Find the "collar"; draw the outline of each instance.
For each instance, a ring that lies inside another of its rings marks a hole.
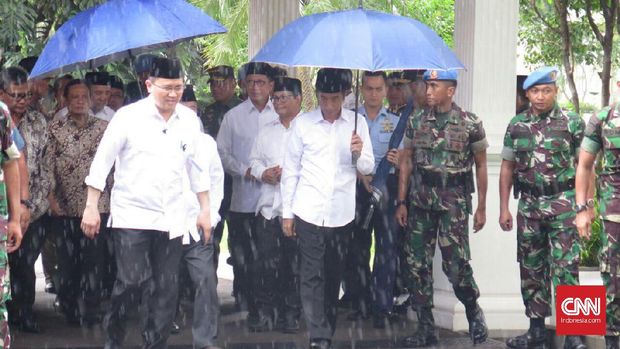
[[[540,120],[545,118],[548,117],[552,119],[558,119],[562,118],[562,112],[557,102],[554,102],[552,109],[547,112],[539,114],[540,115],[534,115],[532,112],[532,107],[529,108],[526,113],[526,116],[525,120]]]
[[[145,98],[152,112],[152,115],[157,117],[161,119],[162,121],[166,121],[165,119],[160,113],[155,103],[153,95],[149,95],[149,96]],[[179,107],[180,103],[177,103],[174,110],[173,110],[172,114],[168,120],[168,122],[175,119],[179,119],[180,118],[179,111]]]
[[[95,123],[96,119],[93,115],[91,110],[90,112],[90,109],[86,119],[86,123],[84,129],[90,128],[94,123]],[[75,120],[74,120],[70,117],[70,113],[68,113],[65,120],[65,124],[68,124],[75,127],[75,128],[79,128]]]
[[[274,110],[273,105],[270,99],[268,101],[263,110],[263,111],[259,111],[258,109],[250,99],[248,98],[247,100],[250,106],[250,111],[255,110],[259,113],[265,112],[265,111]]]

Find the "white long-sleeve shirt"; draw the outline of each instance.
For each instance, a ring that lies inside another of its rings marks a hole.
[[[291,128],[287,128],[278,120],[268,123],[259,133],[252,149],[250,157],[251,174],[255,177],[260,180],[264,171],[270,168],[277,166],[282,167],[284,156],[284,151],[286,148]],[[260,214],[267,219],[271,219],[282,215],[282,208],[281,187],[280,183],[274,185],[262,182],[259,199],[256,208],[256,214]]]
[[[137,102],[121,108],[109,124],[100,143],[85,181],[88,186],[103,191],[108,173],[114,164],[114,186],[111,193],[110,216],[107,226],[119,228],[156,230],[168,232],[171,239],[182,235],[185,229],[186,207],[183,198],[183,175],[187,171],[186,164],[192,159],[193,149],[200,134],[200,121],[192,110],[182,105],[178,104],[168,122],[160,115],[155,105],[153,97],[147,97]],[[191,172],[189,176],[192,191],[201,192],[209,190],[209,175],[199,176]]]
[[[215,140],[209,134],[201,134],[198,140],[193,159],[188,166],[188,173],[194,172],[195,176],[200,176],[206,173],[209,175],[210,182],[209,191],[210,215],[211,226],[215,227],[221,219],[218,212],[224,195],[224,172],[218,152]],[[191,190],[189,179],[189,174],[184,177],[184,194],[186,202],[187,210],[186,230],[183,236],[183,244],[189,244],[191,235],[194,241],[200,241],[201,237],[196,226],[197,217],[200,212],[200,207],[196,193]]]
[[[331,227],[338,227],[346,225],[354,219],[355,213],[356,170],[365,175],[372,173],[374,166],[374,158],[367,124],[363,116],[358,116],[357,131],[363,142],[363,149],[355,167],[352,163],[352,156],[350,145],[355,123],[355,113],[342,108],[340,117],[332,123],[325,121],[319,108],[295,118],[284,157],[283,173],[281,177],[283,209],[283,218],[291,218],[295,215],[305,221],[318,226]]]
[[[245,174],[250,165],[249,156],[255,140],[260,130],[267,124],[279,119],[270,100],[260,113],[252,102],[248,99],[232,109],[225,114],[217,136],[217,143],[224,170],[231,175],[233,179],[230,211],[244,213],[254,213],[260,193],[260,182],[246,179]]]

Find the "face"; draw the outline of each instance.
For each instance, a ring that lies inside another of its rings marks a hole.
[[[369,107],[377,108],[382,106],[387,93],[385,79],[381,76],[369,76],[363,78],[362,90],[362,94],[364,99],[364,103]]]
[[[453,96],[455,91],[455,87],[449,82],[445,81],[426,81],[426,90],[427,104],[432,107],[444,104],[451,100]]]
[[[274,83],[267,76],[260,74],[251,74],[246,77],[245,82],[248,96],[251,101],[255,104],[261,104],[266,103],[270,95],[273,88]]]
[[[124,91],[121,89],[115,88],[111,88],[110,91],[110,95],[107,106],[109,107],[115,111],[116,111],[122,107],[124,103]]]
[[[405,85],[401,84],[390,84],[388,87],[387,96],[388,102],[390,106],[394,106],[403,105],[407,103],[406,96],[406,89]]]
[[[186,101],[182,102],[179,102],[183,105],[191,109],[196,113],[198,112],[198,105],[196,101]]]
[[[272,100],[275,110],[278,115],[282,117],[292,117],[298,114],[301,108],[301,96],[294,96],[292,92],[286,91],[279,91],[273,93]]]
[[[557,93],[557,86],[554,84],[545,84],[541,85],[536,85],[530,88],[526,91],[526,95],[530,102],[531,106],[535,113],[545,112],[551,109],[554,105]]]
[[[183,93],[184,87],[182,79],[153,78],[146,81],[146,85],[148,92],[152,95],[159,110],[164,113],[169,113],[173,112],[178,102],[179,103]]]
[[[58,109],[65,108],[66,104],[64,96],[64,90],[66,85],[70,80],[71,79],[62,78],[61,79],[58,84],[58,89],[55,94],[56,102],[57,100],[57,105]]]
[[[70,114],[84,115],[87,114],[90,108],[90,98],[89,91],[88,87],[84,84],[78,84],[70,87],[67,95],[66,102],[69,113]]]
[[[214,79],[209,82],[211,92],[214,99],[218,102],[225,102],[229,100],[233,96],[235,89],[236,81],[232,78],[228,78],[224,80],[214,80]]]
[[[329,93],[322,92],[318,92],[317,95],[319,106],[324,116],[328,118],[336,118],[340,113],[345,96],[343,92]]]
[[[32,86],[32,94],[40,97],[48,95],[50,86],[50,78],[45,78],[43,79],[37,79],[33,81]]]
[[[416,106],[425,106],[426,104],[426,85],[424,81],[422,80],[418,80],[413,82],[409,85],[412,92],[412,93]]]
[[[108,103],[110,96],[111,88],[107,85],[91,85],[90,89],[92,101],[92,107],[94,112],[98,112],[104,108]]]
[[[1,99],[7,106],[12,114],[17,115],[21,115],[25,113],[28,106],[30,102],[31,96],[29,85],[26,83],[16,85],[18,84],[10,83],[8,88],[0,92]]]

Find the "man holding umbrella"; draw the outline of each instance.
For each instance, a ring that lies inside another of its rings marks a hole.
[[[374,159],[367,125],[363,118],[357,119],[354,113],[343,108],[346,87],[351,85],[350,71],[340,69],[324,68],[317,73],[316,92],[320,108],[297,117],[294,122],[285,155],[282,177],[283,231],[288,236],[298,235],[301,257],[300,276],[300,294],[309,333],[311,349],[331,349],[331,339],[336,328],[336,306],[347,248],[351,238],[355,208],[356,170],[366,176],[373,171]]]
[[[183,175],[193,160],[193,155],[200,132],[200,122],[194,112],[179,104],[184,89],[179,60],[174,59],[154,58],[147,85],[150,96],[120,109],[108,126],[101,141],[85,182],[89,187],[81,226],[87,237],[94,238],[99,232],[100,219],[97,203],[105,186],[106,178],[113,164],[115,168],[114,185],[112,190],[110,216],[108,224],[111,228],[117,265],[117,276],[110,302],[110,309],[104,320],[104,327],[106,331],[106,348],[122,347],[125,331],[124,321],[128,310],[143,292],[148,302],[143,335],[146,348],[164,348],[171,329],[175,308],[178,288],[169,286],[176,284],[179,264],[182,251],[181,240],[186,224],[186,214],[183,196]],[[198,230],[203,232],[205,241],[209,241],[211,231],[209,201],[209,178],[207,173],[201,176],[189,171],[190,187],[197,195],[200,207],[196,223]]]
[[[478,207],[474,216],[474,232],[481,230],[486,220],[485,208],[487,184],[486,151],[488,144],[482,122],[473,114],[465,111],[452,102],[457,83],[457,71],[445,71],[429,70],[424,73],[427,89],[427,99],[429,107],[410,117],[405,137],[405,148],[401,157],[396,217],[400,224],[409,228],[406,245],[413,305],[418,317],[418,331],[401,342],[407,347],[426,347],[437,343],[432,307],[433,303],[432,264],[436,244],[438,239],[443,261],[442,268],[453,286],[457,298],[465,305],[470,335],[474,344],[485,342],[487,335],[487,328],[482,310],[477,303],[479,293],[470,264],[468,217],[472,212],[471,195],[474,191],[472,167],[476,166],[476,179],[478,190]],[[409,179],[413,169],[413,179],[411,197],[411,206],[408,213],[406,197]]]

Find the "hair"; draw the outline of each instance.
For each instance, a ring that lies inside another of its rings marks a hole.
[[[70,74],[66,74],[62,76],[57,78],[56,78],[53,84],[53,90],[56,94],[57,93],[60,87],[62,79],[63,80],[72,80],[75,78]],[[64,94],[64,91],[63,92]]]
[[[28,73],[24,69],[20,67],[14,66],[15,67],[10,67],[3,70],[0,74],[1,75],[0,80],[0,89],[4,90],[9,87],[10,84],[20,85],[26,83],[28,79]]]
[[[456,88],[458,84],[456,80],[446,80],[446,83],[447,81],[449,87],[453,87]]]
[[[86,82],[80,79],[73,79],[65,85],[63,93],[64,98],[68,98],[70,88],[77,85],[84,85],[87,89],[89,91],[88,93],[90,94],[90,90]]]

